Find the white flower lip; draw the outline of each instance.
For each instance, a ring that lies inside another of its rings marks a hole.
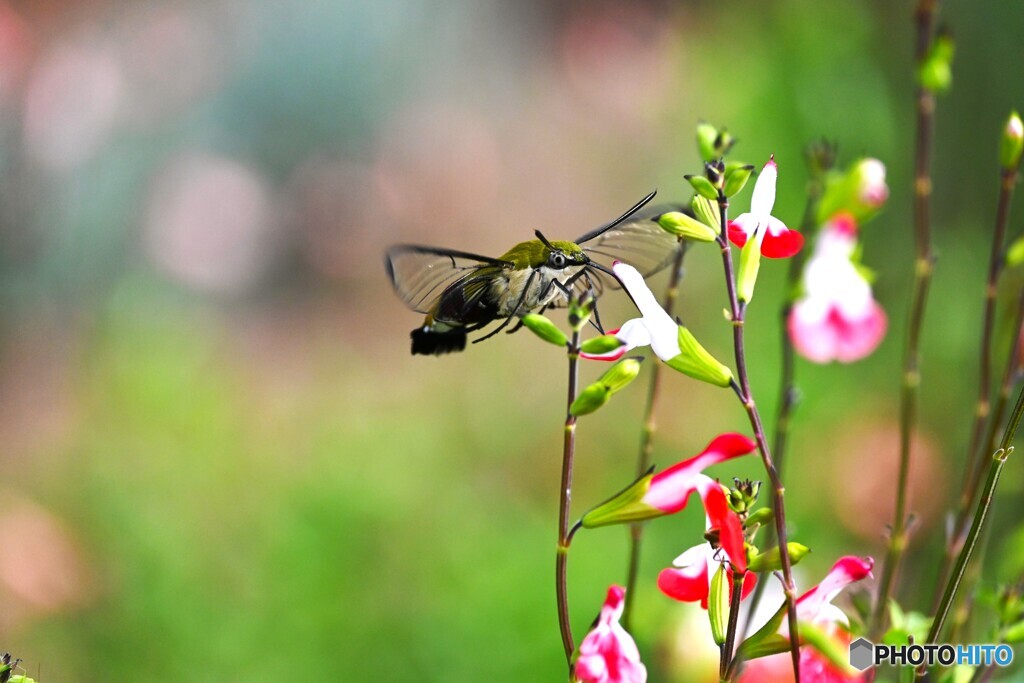
[[[613,272],[630,295],[643,316],[641,321],[649,333],[652,350],[663,361],[670,360],[681,354],[678,338],[679,327],[658,302],[656,297],[647,285],[642,275],[631,265],[618,261],[613,264]]]

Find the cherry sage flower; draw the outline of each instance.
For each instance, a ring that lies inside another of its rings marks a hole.
[[[729,507],[724,493],[717,481],[701,489],[707,516],[707,528],[718,530],[718,549],[714,548],[708,541],[690,548],[673,561],[673,567],[662,570],[657,579],[658,588],[667,596],[680,601],[691,602],[700,602],[702,609],[708,609],[711,580],[719,565],[728,558],[730,566],[726,571],[731,594],[733,571],[746,572],[747,565],[742,525],[737,515]],[[741,599],[746,598],[756,585],[756,574],[750,571],[744,578]]]
[[[575,678],[580,683],[645,683],[647,678],[646,667],[641,663],[639,652],[634,640],[620,624],[625,602],[625,589],[620,586],[614,585],[609,588],[606,600],[595,623],[580,645],[578,657],[575,663]]]
[[[736,433],[726,433],[714,438],[700,454],[655,474],[648,473],[626,489],[585,514],[580,522],[584,528],[591,528],[620,523],[640,521],[678,512],[685,508],[692,493],[699,492],[711,524],[717,528],[729,527],[729,531],[735,532],[732,522],[739,520],[729,509],[720,485],[702,472],[707,467],[751,453],[757,448],[751,439]],[[739,529],[741,543],[726,548],[731,553],[742,554],[742,530]]]
[[[797,602],[798,622],[811,624],[821,630],[825,636],[836,640],[841,650],[845,651],[851,640],[847,616],[831,602],[849,585],[872,576],[871,572],[874,562],[871,557],[843,556],[835,563],[829,573],[819,584],[802,595]],[[815,648],[805,645],[800,650],[800,680],[806,683],[843,683],[867,681],[871,672],[860,673],[838,668]],[[786,652],[752,660],[745,667],[737,683],[755,683],[763,681],[782,683],[794,680],[790,655]],[[783,620],[779,633],[788,638],[788,624]]]
[[[618,348],[603,354],[593,354],[581,353],[581,357],[596,360],[616,360],[632,349],[648,345],[661,360],[674,369],[694,378],[722,387],[729,387],[733,379],[732,372],[703,348],[687,328],[679,325],[662,307],[640,273],[631,265],[616,260],[612,268],[614,274],[632,299],[642,316],[628,321],[613,333],[620,343]]]
[[[728,223],[728,235],[730,240],[739,247],[743,247],[749,239],[760,240],[760,253],[767,258],[784,258],[792,256],[801,250],[804,240],[803,234],[795,230],[791,230],[780,220],[771,215],[775,200],[777,176],[777,165],[772,156],[763,169],[757,180],[752,194],[750,211],[739,215]]]
[[[887,315],[873,297],[870,283],[853,259],[857,244],[857,225],[850,214],[840,214],[824,225],[816,242],[814,252],[804,270],[802,282],[804,294],[793,306],[787,324],[789,335],[798,353],[815,363],[827,363],[834,360],[847,364],[868,356],[879,346],[887,330]]]

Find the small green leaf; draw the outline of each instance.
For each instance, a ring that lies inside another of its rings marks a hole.
[[[786,651],[790,646],[788,639],[777,633],[786,615],[787,606],[784,602],[777,612],[755,633],[746,639],[738,648],[736,656],[748,660],[771,655]]]
[[[850,666],[848,648],[807,620],[798,622],[801,643],[808,643],[828,659],[834,667],[850,676],[856,675],[857,671]]]
[[[730,369],[718,361],[700,345],[693,335],[687,328],[679,326],[678,341],[681,353],[666,362],[668,366],[693,378],[721,387],[726,387],[730,386],[733,376]]]
[[[1021,621],[1007,628],[1004,632],[1003,637],[1003,641],[1009,644],[1014,644],[1024,641],[1024,621]]]

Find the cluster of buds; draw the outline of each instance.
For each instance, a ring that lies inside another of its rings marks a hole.
[[[734,487],[729,490],[729,502],[731,509],[735,512],[745,521],[747,517],[752,510],[757,501],[761,485],[761,481],[743,480],[734,477]]]

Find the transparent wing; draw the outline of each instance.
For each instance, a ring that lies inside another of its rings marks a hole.
[[[429,313],[443,293],[452,285],[462,280],[471,279],[485,268],[513,266],[508,262],[459,251],[416,245],[397,245],[387,250],[385,263],[387,271],[396,292],[409,308],[420,313]]]
[[[635,266],[646,278],[670,264],[681,247],[677,238],[664,230],[657,224],[657,217],[669,211],[684,211],[689,213],[689,208],[673,205],[661,205],[652,207],[639,207],[621,221],[587,234],[577,242],[594,262],[609,270],[616,259]],[[594,268],[589,270],[596,279],[603,279],[608,287],[617,288],[618,284],[611,276]]]

